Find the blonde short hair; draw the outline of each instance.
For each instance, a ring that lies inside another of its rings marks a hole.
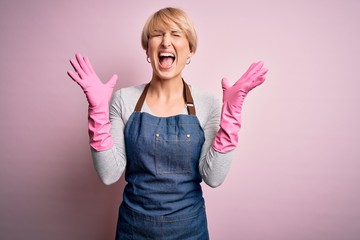
[[[167,7],[159,10],[150,16],[144,26],[142,33],[141,40],[142,48],[147,51],[148,45],[148,41],[150,37],[158,27],[169,27],[174,22],[185,34],[189,43],[190,52],[194,53],[196,52],[197,44],[197,35],[194,26],[192,22],[186,13],[182,10],[178,8]]]

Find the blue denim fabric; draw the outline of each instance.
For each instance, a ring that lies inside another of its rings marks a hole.
[[[127,160],[125,179],[127,183],[124,190],[123,202],[119,210],[119,216],[117,232],[117,239],[208,239],[208,234],[206,216],[203,196],[200,184],[202,180],[198,167],[201,149],[204,142],[204,133],[196,116],[188,115],[180,115],[162,118],[140,112],[134,112],[129,119],[124,130]]]
[[[120,207],[119,212],[119,218],[117,227],[116,238],[118,240],[132,239],[137,240],[149,239],[164,240],[209,240],[206,215],[204,204],[195,209],[192,214],[174,217],[162,216],[151,216],[138,213],[130,209],[123,203]]]

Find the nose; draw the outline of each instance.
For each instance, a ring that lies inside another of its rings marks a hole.
[[[169,35],[165,34],[163,37],[162,42],[162,46],[167,47],[169,47],[171,44],[171,39]]]

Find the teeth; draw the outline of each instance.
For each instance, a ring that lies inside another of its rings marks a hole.
[[[175,55],[171,53],[160,53],[160,55],[158,56],[163,57],[175,57]]]

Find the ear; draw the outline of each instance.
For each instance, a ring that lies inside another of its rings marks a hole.
[[[191,58],[194,54],[190,49],[189,55],[188,53],[187,59]]]

